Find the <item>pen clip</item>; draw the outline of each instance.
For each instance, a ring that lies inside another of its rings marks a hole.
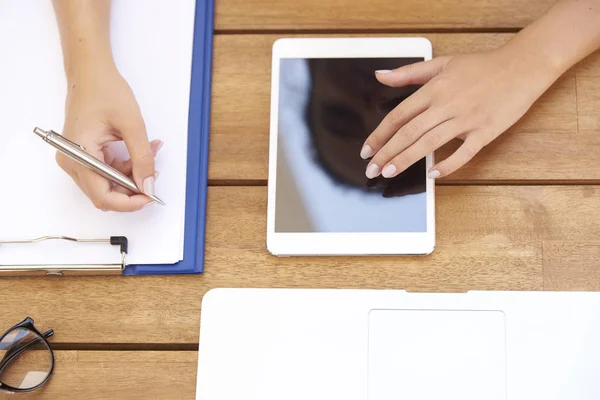
[[[61,140],[63,140],[75,146],[84,151],[86,151],[85,147],[74,142],[67,138],[56,132],[52,132]]]

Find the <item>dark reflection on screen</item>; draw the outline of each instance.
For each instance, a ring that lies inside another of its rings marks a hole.
[[[381,84],[374,78],[374,70],[389,69],[424,60],[415,58],[389,59],[282,59],[280,68],[278,161],[275,226],[276,232],[424,232],[426,228],[426,174],[424,158],[395,178],[387,179],[380,177],[370,180],[365,177],[365,170],[368,162],[359,156],[363,143],[384,117],[402,101],[416,91],[418,87],[391,88]]]

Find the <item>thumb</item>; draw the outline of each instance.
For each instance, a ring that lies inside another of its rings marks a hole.
[[[410,64],[401,67],[393,70],[384,70],[376,71],[376,78],[382,83],[388,86],[395,87],[400,87],[408,85],[421,85],[426,83],[441,72],[451,59],[451,57],[446,56],[444,57],[438,57],[431,60]]]
[[[131,158],[133,178],[137,187],[149,196],[154,196],[155,164],[154,152],[148,139],[143,121],[140,122],[128,128],[121,132],[123,138]]]

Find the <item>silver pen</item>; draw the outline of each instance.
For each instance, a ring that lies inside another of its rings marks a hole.
[[[89,154],[86,152],[84,147],[75,143],[61,135],[51,130],[45,131],[37,127],[33,131],[46,142],[68,157],[88,168],[109,180],[137,194],[143,194],[149,197],[161,205],[166,204],[156,196],[149,196],[144,193],[137,187],[133,180],[114,168]]]

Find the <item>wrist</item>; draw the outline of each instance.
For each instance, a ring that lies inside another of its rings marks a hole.
[[[92,76],[103,70],[110,70],[115,68],[110,41],[110,36],[108,31],[102,24],[98,24],[89,18],[86,18],[81,21],[75,21],[70,25],[66,29],[62,38],[63,56],[65,73],[68,81],[77,80],[82,76]]]
[[[521,37],[517,36],[498,49],[498,50],[507,66],[515,76],[521,76],[531,83],[537,83],[542,90],[546,90],[569,68],[564,60],[543,47],[538,45],[535,40],[529,40],[525,37]]]
[[[83,80],[94,79],[98,79],[99,76],[105,76],[117,72],[116,66],[110,52],[103,54],[97,50],[90,52],[84,52],[71,55],[65,62],[65,70],[67,81],[70,85]]]
[[[513,56],[536,70],[545,77],[556,80],[569,69],[600,46],[600,31],[598,21],[600,14],[597,7],[592,6],[598,0],[560,0],[543,15],[523,29],[504,46],[507,50],[514,52]]]
[[[114,64],[111,48],[110,39],[110,0],[53,0],[60,34],[65,73],[68,80],[78,79],[82,75],[88,75],[98,70],[113,68]]]

